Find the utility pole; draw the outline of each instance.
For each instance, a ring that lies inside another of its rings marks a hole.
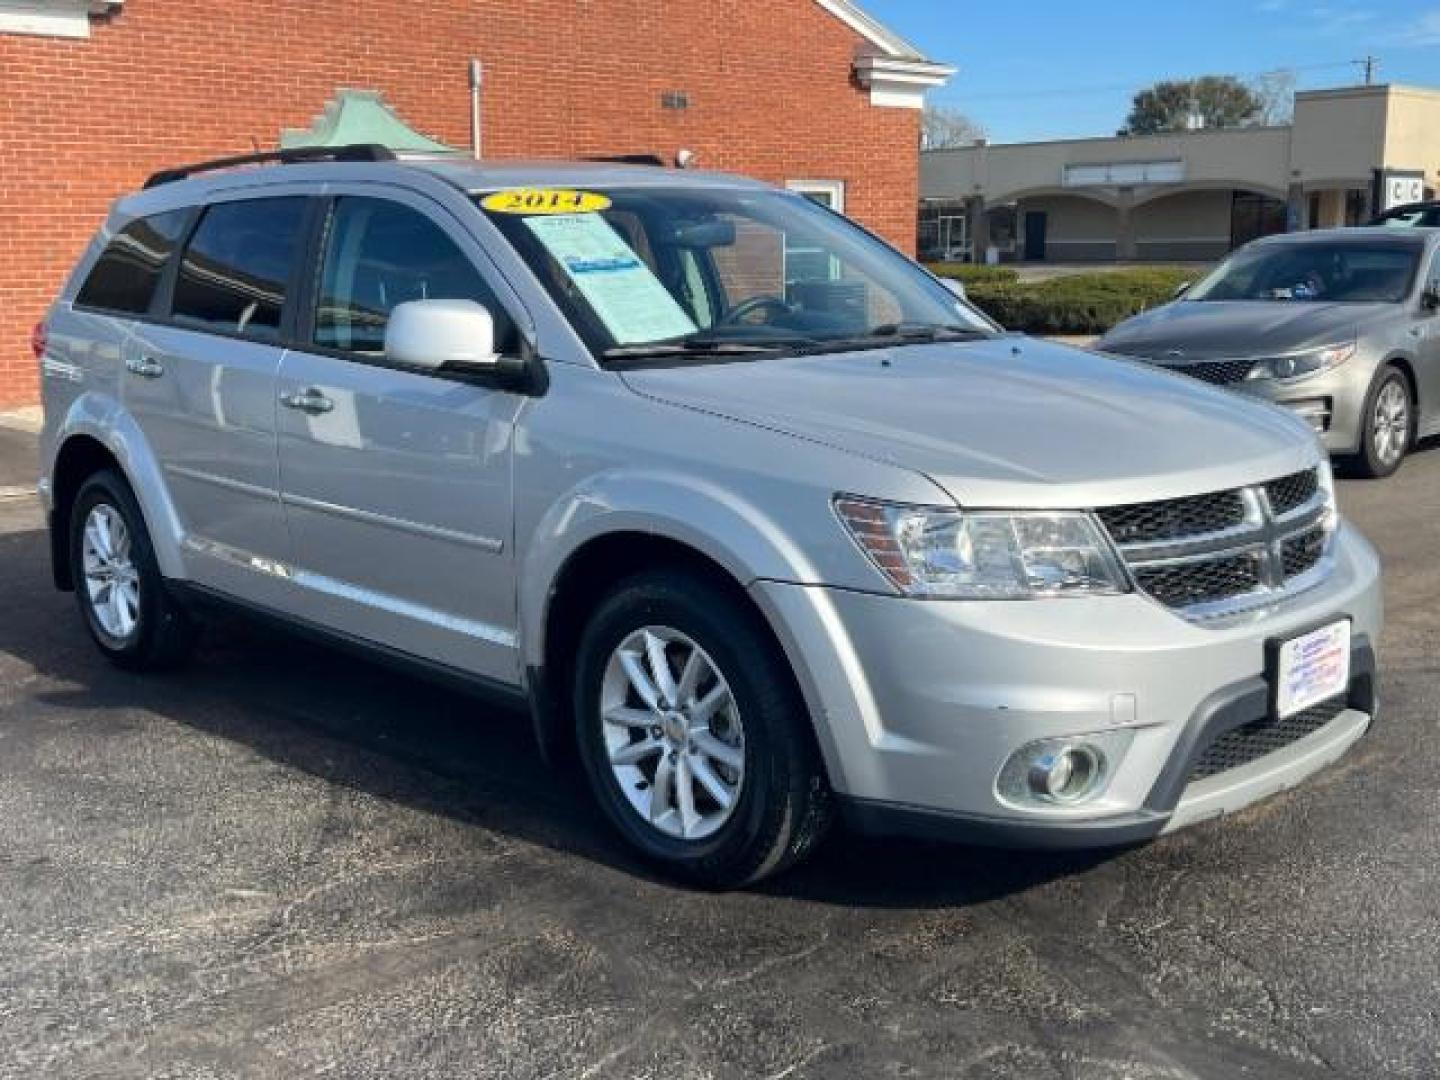
[[[1368,54],[1361,59],[1352,62],[1363,69],[1364,73],[1364,84],[1368,86],[1373,85],[1375,73],[1380,63],[1380,59],[1373,55]]]

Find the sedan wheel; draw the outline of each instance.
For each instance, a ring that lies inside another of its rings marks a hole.
[[[614,778],[635,812],[652,827],[677,839],[700,840],[711,836],[726,823],[738,802],[745,775],[744,729],[733,693],[713,658],[685,634],[666,626],[647,626],[626,637],[610,656],[603,680],[600,704],[605,746]]]
[[[1396,466],[1405,453],[1410,439],[1411,421],[1409,395],[1402,381],[1398,379],[1391,379],[1382,388],[1375,402],[1372,419],[1372,444],[1377,461],[1387,467]]]

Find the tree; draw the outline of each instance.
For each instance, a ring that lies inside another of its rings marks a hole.
[[[985,130],[980,125],[958,110],[950,107],[926,105],[922,121],[921,150],[949,149],[974,145],[985,137]]]
[[[1253,91],[1234,76],[1203,76],[1195,79],[1162,81],[1137,93],[1132,102],[1132,110],[1120,135],[1139,135],[1188,130],[1195,127],[1212,128],[1250,126],[1262,120],[1263,104]]]

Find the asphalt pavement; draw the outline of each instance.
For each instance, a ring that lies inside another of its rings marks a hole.
[[[50,587],[41,512],[30,498],[0,501],[0,1076],[30,1077],[665,1078],[1065,1078],[1075,1080],[1440,1076],[1440,801],[1435,748],[1440,705],[1440,450],[1429,449],[1388,483],[1345,483],[1341,502],[1383,550],[1391,615],[1382,653],[1383,719],[1349,757],[1306,785],[1237,816],[1118,854],[1021,854],[832,836],[816,861],[755,891],[713,896],[661,882],[629,857],[568,778],[545,770],[523,718],[342,655],[235,622],[213,629],[195,665],[167,678],[135,678],[105,666],[86,639],[70,598]]]

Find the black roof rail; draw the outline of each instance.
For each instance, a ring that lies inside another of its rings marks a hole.
[[[252,164],[294,164],[314,162],[380,162],[397,160],[397,155],[390,148],[377,144],[354,144],[337,147],[313,146],[289,148],[216,159],[159,171],[150,176],[144,184],[145,190],[182,180],[197,174]]]
[[[643,166],[665,168],[667,164],[664,159],[657,155],[651,154],[621,154],[619,155],[602,155],[586,157],[584,160],[591,162]]]

